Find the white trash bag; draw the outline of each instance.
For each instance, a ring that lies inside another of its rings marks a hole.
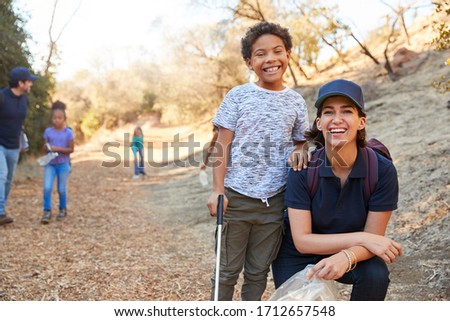
[[[318,279],[314,277],[312,280],[307,280],[306,276],[307,272],[314,266],[310,264],[304,269],[294,275],[280,286],[272,295],[268,300],[271,301],[336,301],[338,290],[335,281]]]
[[[52,160],[58,156],[58,153],[52,151],[50,144],[46,143],[47,148],[49,151],[47,154],[39,158],[38,159],[37,161],[40,166],[45,166]]]
[[[40,166],[45,166],[52,160],[58,156],[58,153],[56,152],[50,152],[45,155],[41,157],[37,160]]]

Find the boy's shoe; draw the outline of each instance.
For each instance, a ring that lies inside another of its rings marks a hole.
[[[40,221],[43,224],[48,224],[50,222],[51,216],[51,211],[49,210],[44,210],[44,213]]]
[[[142,175],[145,176],[148,175],[143,171],[139,173]]]
[[[9,224],[7,223],[12,223],[14,221],[13,218],[10,217],[5,214],[1,214],[3,215],[0,215],[0,225]]]
[[[141,177],[138,175],[133,175],[133,179],[138,179]]]
[[[63,220],[67,215],[67,209],[59,209],[58,216],[57,214],[56,220],[59,221]]]

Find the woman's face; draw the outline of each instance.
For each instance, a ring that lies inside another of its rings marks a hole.
[[[342,96],[333,96],[326,99],[323,104],[321,115],[316,121],[318,129],[322,132],[325,139],[325,144],[333,146],[342,146],[347,143],[352,142],[356,143],[357,135],[357,131],[365,128],[366,118],[358,115],[358,108],[349,98]]]

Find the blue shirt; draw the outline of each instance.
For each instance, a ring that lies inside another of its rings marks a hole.
[[[307,182],[307,170],[289,172],[287,190],[285,196],[285,205],[291,208],[311,211],[312,223],[312,232],[318,234],[330,234],[363,231],[369,211],[377,212],[397,210],[398,195],[399,190],[396,170],[392,162],[377,153],[378,163],[378,180],[375,190],[366,203],[364,196],[364,179],[366,175],[366,164],[359,148],[357,158],[347,180],[342,188],[339,178],[335,176],[329,164],[324,162],[327,154],[323,152],[321,166],[319,170],[320,184],[312,201],[309,195],[309,190]]]
[[[28,99],[26,95],[17,96],[12,92],[11,88],[8,87],[0,90],[0,145],[8,149],[18,149],[19,147],[20,133],[28,111]]]

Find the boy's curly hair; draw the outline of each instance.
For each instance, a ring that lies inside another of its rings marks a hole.
[[[278,24],[264,21],[255,25],[248,29],[245,35],[241,40],[241,53],[244,60],[251,58],[251,52],[252,46],[258,38],[266,34],[271,34],[277,36],[282,39],[284,44],[287,51],[291,50],[292,46],[292,41],[291,37],[287,28],[283,28]]]

